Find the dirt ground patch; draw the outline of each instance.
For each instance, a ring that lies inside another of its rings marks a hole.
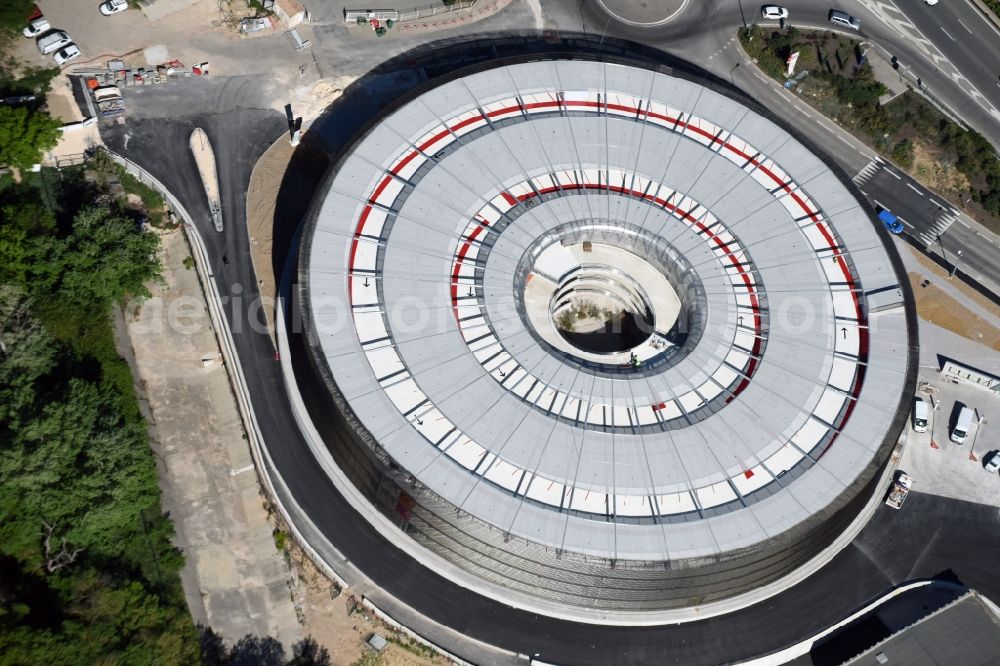
[[[968,179],[952,165],[942,161],[938,155],[928,146],[926,142],[918,137],[912,139],[914,150],[914,160],[911,172],[915,178],[924,185],[932,189],[943,192],[965,192],[971,188]]]
[[[959,280],[953,280],[952,283],[955,288],[962,292],[964,296],[972,300],[979,306],[996,316],[1000,319],[1000,306],[998,306],[989,299]],[[948,272],[942,268],[922,253],[907,248],[922,266],[923,270],[939,277],[947,277]],[[921,289],[915,288],[915,293],[919,301]]]
[[[268,148],[254,167],[248,188],[246,204],[246,212],[252,261],[262,299],[266,303],[273,303],[276,295],[276,281],[272,266],[272,250],[274,215],[277,198],[284,174],[294,149],[286,137],[282,137]],[[268,329],[274,341],[274,312],[270,306],[264,309],[267,320]]]
[[[295,598],[303,626],[303,635],[310,635],[321,645],[328,648],[333,666],[443,666],[450,662],[382,622],[359,603],[360,599],[351,595],[349,590],[332,597],[341,591],[317,569],[305,553],[289,538],[286,553],[298,582]],[[391,642],[383,653],[377,654],[364,643],[374,633],[378,633]]]
[[[917,315],[931,323],[949,330],[967,339],[989,347],[996,351],[1000,351],[1000,331],[990,323],[961,304],[942,290],[931,284],[921,287],[924,278],[921,274],[910,272],[908,276],[916,297]]]
[[[287,136],[283,136],[268,148],[255,165],[249,182],[246,200],[246,214],[252,260],[262,299],[266,303],[274,303],[276,295],[276,278],[273,259],[274,249],[274,237],[273,232],[275,224],[299,224],[299,219],[288,219],[289,215],[284,211],[276,217],[276,206],[284,181],[285,174],[296,151],[291,145]],[[312,120],[341,95],[343,89],[353,81],[349,76],[331,80],[323,79],[308,89],[303,89],[300,99],[295,105],[295,112],[302,116],[304,123]],[[300,182],[304,185],[325,172],[325,159],[316,159],[315,165],[319,172],[311,177],[301,174]],[[270,334],[274,340],[273,307],[264,308]],[[299,150],[304,152],[307,141],[305,137]],[[284,252],[288,249],[279,247],[278,252]]]

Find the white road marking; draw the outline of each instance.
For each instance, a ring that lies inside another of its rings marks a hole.
[[[971,226],[966,222],[960,218],[957,218],[957,222],[962,226],[963,226],[968,229],[971,229]]]
[[[960,25],[964,28],[971,34],[973,34],[972,30],[967,26],[959,19],[956,19]]]
[[[911,224],[902,217],[898,216],[897,215],[897,220],[898,220],[904,224],[912,229],[915,229],[914,225]]]
[[[910,183],[906,183],[907,187],[908,187],[919,195],[923,197],[923,192],[919,189],[914,186]]]
[[[956,41],[955,38],[950,35],[944,28],[945,27],[941,27],[941,29],[952,41]]]
[[[862,191],[859,187],[859,190],[862,194],[863,196],[867,197],[869,196],[863,189]]]
[[[937,206],[942,209],[944,209],[949,208],[932,198],[929,198],[929,201],[933,204]]]
[[[895,173],[895,172],[890,169],[886,168],[883,169],[898,180],[901,180],[901,177]]]
[[[852,144],[841,136],[837,134],[837,138],[850,147],[853,147]]]

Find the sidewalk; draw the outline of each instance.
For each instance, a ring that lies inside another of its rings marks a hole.
[[[1000,328],[1000,308],[990,303],[982,296],[955,278],[948,280],[946,271],[925,258],[918,255],[917,251],[904,241],[895,239],[896,247],[907,271],[921,274],[933,285],[988,322],[995,327]],[[918,300],[920,296],[919,290],[915,295]]]
[[[289,568],[276,546],[234,401],[205,306],[196,271],[182,265],[190,251],[180,230],[162,236],[161,256],[165,285],[152,285],[153,298],[126,311],[126,330],[135,358],[134,366],[149,407],[153,449],[158,459],[164,510],[170,513],[177,531],[174,541],[187,558],[181,577],[194,620],[208,625],[231,644],[248,633],[276,638],[288,651],[302,636],[291,597]]]

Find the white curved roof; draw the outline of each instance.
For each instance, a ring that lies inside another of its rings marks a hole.
[[[611,558],[670,559],[710,555],[761,542],[825,507],[855,479],[885,439],[903,387],[908,345],[903,302],[871,315],[864,294],[899,289],[890,260],[867,213],[826,165],[781,128],[725,96],[692,82],[629,66],[564,60],[510,65],[466,76],[430,89],[389,115],[352,148],[330,183],[309,247],[309,308],[330,371],[355,413],[393,458],[444,499],[501,529],[547,545]],[[515,272],[527,248],[554,229],[582,221],[631,230],[681,252],[702,285],[705,323],[697,344],[670,363],[614,373],[579,364],[539,342],[516,312]]]

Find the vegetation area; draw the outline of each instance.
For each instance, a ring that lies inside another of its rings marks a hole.
[[[59,71],[54,68],[30,68],[18,72],[16,64],[0,52],[0,98],[24,98],[23,103],[16,106],[9,104],[0,105],[0,165],[27,168],[41,161],[42,154],[56,145],[59,139],[61,123],[39,109],[43,106],[53,78]],[[0,32],[0,49],[3,38]]]
[[[172,545],[173,523],[161,510],[156,468],[129,367],[117,352],[112,325],[114,309],[129,300],[149,296],[146,284],[159,278],[158,236],[143,230],[148,208],[162,208],[162,199],[143,184],[124,178],[115,165],[99,155],[81,167],[0,173],[0,665],[153,664],[327,664],[330,656],[310,638],[295,645],[289,662],[276,640],[249,636],[228,649],[209,629],[197,630],[187,609],[179,575],[184,556]],[[0,130],[0,167],[32,162],[25,154],[43,149],[48,139],[44,132],[26,133]],[[26,118],[49,119],[43,110],[29,110],[27,106],[0,106],[0,120],[13,110],[21,123]],[[38,80],[26,82],[0,72],[6,90],[40,90]],[[138,196],[140,207],[113,193],[113,182]]]
[[[995,16],[1000,16],[1000,0],[984,0],[985,4],[986,4]]]
[[[183,559],[170,542],[172,523],[160,510],[156,471],[128,366],[116,353],[110,318],[113,305],[148,294],[143,282],[158,277],[157,236],[139,231],[135,220],[108,206],[95,205],[101,194],[78,170],[29,174],[18,184],[8,174],[0,183],[0,468],[0,593],[4,601],[0,621],[0,663],[195,663],[198,659],[197,632],[186,609],[178,575]]]
[[[799,51],[793,88],[800,97],[907,170],[919,180],[967,211],[991,230],[1000,233],[1000,161],[990,143],[978,133],[959,126],[912,89],[883,104],[878,100],[889,91],[874,76],[857,41],[829,32],[801,32],[793,28],[785,30],[764,30],[758,26],[739,35],[743,47],[765,73],[782,82],[786,80],[784,63],[790,53]]]
[[[44,152],[56,146],[61,133],[61,123],[47,114],[31,110],[26,107],[15,107],[3,105],[0,108],[0,164],[24,169],[40,162]]]
[[[0,39],[9,38],[15,36],[27,24],[27,17],[31,15],[33,8],[34,0],[4,0],[0,5]]]
[[[574,331],[579,322],[587,321],[590,323],[599,320],[605,325],[613,324],[616,319],[620,319],[621,315],[614,313],[610,310],[600,308],[591,301],[574,302],[571,307],[563,309],[556,318],[556,326],[561,330],[569,332]]]

